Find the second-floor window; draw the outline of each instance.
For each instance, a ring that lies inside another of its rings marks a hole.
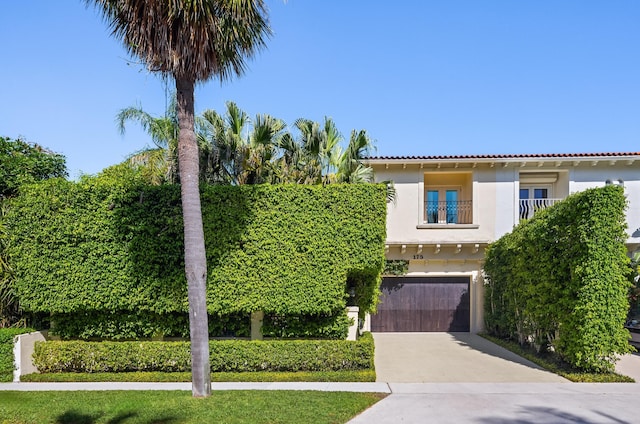
[[[460,200],[460,188],[430,188],[426,190],[426,199],[425,210],[426,222],[430,224],[459,224],[471,222],[471,201],[466,201]]]
[[[537,186],[521,186],[519,193],[519,211],[520,219],[527,219],[532,217],[536,210],[543,209],[553,204],[556,199],[550,199],[551,187]]]
[[[424,183],[422,201],[422,223],[440,226],[466,224],[473,224],[472,194],[473,180],[473,172],[448,172],[434,171],[424,173]]]

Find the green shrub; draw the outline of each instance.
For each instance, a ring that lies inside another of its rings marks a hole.
[[[339,340],[347,337],[349,327],[353,321],[347,317],[345,309],[336,314],[324,315],[287,315],[281,316],[272,314],[265,316],[262,330],[262,334],[267,337],[286,338],[312,338],[335,339]]]
[[[210,342],[211,372],[246,372],[269,371],[287,372],[306,371],[341,371],[373,369],[374,342],[371,334],[365,334],[357,341],[335,340],[276,340],[258,341],[222,340]],[[185,372],[190,370],[190,346],[188,342],[97,342],[75,341],[48,341],[35,344],[34,363],[40,372],[46,373],[57,372],[129,372],[144,371]]]
[[[162,314],[124,311],[108,312],[91,311],[82,313],[56,314],[53,318],[56,326],[50,333],[65,339],[100,340],[131,340],[143,338],[166,337],[189,338],[189,322],[187,313],[170,313]],[[250,315],[241,313],[228,315],[209,315],[208,321],[210,337],[248,337],[250,333]]]
[[[14,343],[13,343],[15,336],[26,333],[33,332],[33,329],[25,328],[8,328],[4,329],[0,329],[0,382],[8,382],[13,380],[13,372],[15,368],[13,351]]]
[[[520,344],[531,343],[540,351],[550,346],[568,363],[580,369],[599,372],[612,370],[617,356],[630,351],[628,331],[623,327],[629,306],[627,298],[629,263],[624,242],[627,238],[625,214],[626,202],[622,187],[607,186],[577,193],[549,208],[537,212],[533,218],[520,224],[510,233],[491,244],[487,250],[484,270],[486,275],[485,306],[486,329],[492,335],[517,340]]]
[[[243,372],[239,373],[229,372],[216,372],[211,374],[211,382],[376,382],[376,374],[374,370],[369,369],[365,370],[333,371],[266,372]],[[80,373],[76,372],[66,373],[34,373],[21,376],[21,381],[26,382],[192,382],[192,376],[190,372],[135,372],[113,373]]]
[[[182,331],[166,325],[174,316],[188,312],[184,271],[182,220],[179,186],[147,186],[134,175],[107,174],[74,182],[57,179],[24,186],[19,196],[11,201],[5,222],[8,235],[7,249],[21,306],[26,310],[53,314],[54,323],[58,316],[67,335],[121,339]],[[337,321],[320,327],[314,337],[322,336],[326,328],[340,326],[340,314],[346,305],[348,286],[357,292],[356,301],[362,312],[374,310],[378,297],[380,277],[384,264],[386,189],[384,185],[349,184],[322,186],[203,186],[201,198],[207,253],[207,303],[210,314],[224,316],[262,311],[266,314],[297,316],[335,316]],[[102,321],[110,313],[111,320]]]
[[[160,314],[123,311],[117,312],[102,312],[92,311],[83,313],[56,314],[53,318],[56,326],[50,333],[63,339],[100,340],[131,340],[143,338],[166,337],[189,338],[188,313],[172,313]],[[335,314],[303,315],[284,315],[266,314],[262,333],[265,337],[342,339],[346,338],[351,321],[343,310]],[[248,337],[250,333],[250,315],[241,313],[227,315],[209,315],[209,337]]]
[[[384,269],[383,274],[390,276],[403,276],[407,274],[409,266],[409,260],[386,260]]]
[[[66,161],[64,156],[50,151],[37,144],[30,143],[21,138],[15,139],[0,136],[0,176],[0,200],[5,197],[12,197],[17,193],[20,185],[28,182],[67,176]]]

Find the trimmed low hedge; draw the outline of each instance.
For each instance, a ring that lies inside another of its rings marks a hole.
[[[9,328],[7,329],[0,329],[0,382],[10,382],[13,378],[14,365],[13,346],[13,339],[18,335],[35,331],[29,328]]]
[[[259,341],[225,340],[210,341],[210,360],[212,372],[303,371],[340,371],[374,369],[374,344],[372,336],[367,333],[357,341],[335,340],[277,340]],[[33,362],[41,373],[63,372],[126,372],[145,371],[182,372],[190,370],[190,344],[186,342],[96,342],[74,341],[49,341],[36,343]]]
[[[376,382],[376,374],[374,370],[328,371],[269,372],[243,372],[239,373],[229,372],[219,372],[211,373],[211,382]],[[165,372],[136,372],[114,373],[48,373],[44,374],[36,373],[21,376],[21,382],[192,382],[192,376],[190,372],[169,373]]]

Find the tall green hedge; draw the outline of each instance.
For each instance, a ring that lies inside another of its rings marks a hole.
[[[562,357],[574,366],[588,370],[603,371],[612,369],[616,355],[629,352],[628,333],[623,326],[629,305],[627,300],[629,259],[626,254],[625,241],[627,237],[625,216],[626,202],[622,188],[613,185],[579,192],[550,208],[537,212],[533,218],[517,226],[514,231],[491,244],[487,250],[484,270],[486,275],[485,309],[486,329],[496,336],[513,338],[522,343],[532,343],[539,348],[550,344]]]
[[[163,326],[149,321],[187,311],[186,282],[184,274],[182,222],[179,186],[149,186],[130,175],[119,175],[117,170],[109,174],[73,182],[57,179],[23,187],[19,196],[11,202],[6,219],[9,255],[21,304],[24,309],[103,323],[106,316],[127,317],[125,328],[143,327],[147,333],[164,332]],[[386,214],[385,187],[381,185],[360,184],[320,186],[202,186],[202,204],[208,263],[208,309],[214,315],[246,314],[258,310],[277,315],[334,315],[345,307],[347,284],[356,285],[357,302],[364,311],[375,307],[380,276],[384,263],[385,220]],[[115,319],[111,333],[120,331]]]

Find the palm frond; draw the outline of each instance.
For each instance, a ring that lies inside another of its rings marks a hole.
[[[397,193],[394,184],[395,183],[391,180],[387,180],[380,182],[386,185],[386,195],[387,203],[391,203],[395,204],[397,199]]]
[[[114,35],[121,40],[129,53],[140,58],[150,70],[190,81],[205,81],[216,75],[222,81],[234,75],[241,75],[245,69],[245,60],[252,57],[265,46],[265,39],[271,35],[264,0],[195,0],[183,1],[149,0],[84,0],[87,5],[95,5],[109,25]]]
[[[374,180],[374,173],[372,168],[362,164],[358,164],[354,170],[349,174],[348,179],[343,182],[356,184],[363,183],[372,183]]]
[[[144,149],[129,156],[126,161],[130,166],[140,170],[144,178],[152,184],[158,185],[167,182],[172,182],[172,176],[176,174],[175,170],[170,166],[173,162],[167,160],[167,153],[165,149],[157,148],[155,149]]]

